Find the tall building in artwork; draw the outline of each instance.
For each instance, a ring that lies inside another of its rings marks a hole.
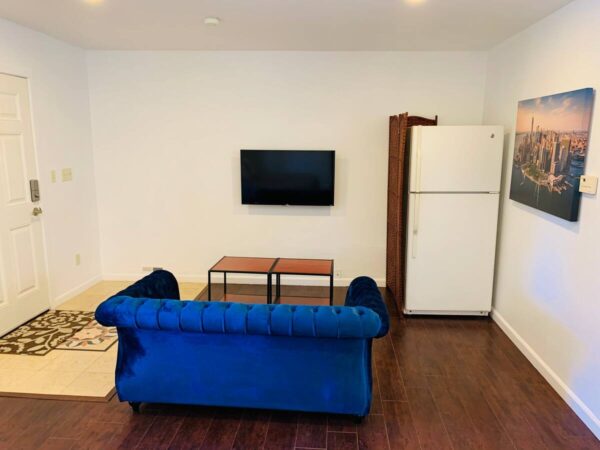
[[[556,176],[559,174],[560,168],[560,142],[557,140],[551,142],[551,150],[552,148],[551,159],[550,174]]]
[[[568,137],[564,137],[560,142],[560,172],[562,173],[566,172],[567,169],[570,162],[570,156],[569,158],[570,148],[570,140]]]
[[[531,127],[529,143],[532,147],[533,144],[534,133],[533,135],[534,128],[534,116],[532,116],[531,123]]]
[[[551,156],[550,151],[548,148],[544,148],[543,153],[542,165],[542,169],[545,173],[550,171],[551,163]]]

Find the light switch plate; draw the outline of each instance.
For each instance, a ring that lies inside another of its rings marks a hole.
[[[580,186],[579,188],[580,192],[594,195],[597,193],[598,181],[598,177],[590,175],[582,175],[580,178]]]
[[[70,168],[63,168],[62,171],[62,181],[65,182],[72,181],[73,177],[72,176],[72,169]]]

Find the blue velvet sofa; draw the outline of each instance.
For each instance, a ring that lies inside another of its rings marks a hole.
[[[347,414],[362,417],[369,413],[372,389],[371,362],[371,339],[387,334],[389,321],[387,310],[375,282],[366,276],[354,280],[348,290],[345,306],[301,306],[189,301],[180,301],[177,281],[169,271],[156,271],[99,305],[96,311],[96,319],[103,325],[117,327],[119,338],[116,371],[116,387],[120,401],[128,401],[137,412],[141,402],[187,404],[276,409]]]

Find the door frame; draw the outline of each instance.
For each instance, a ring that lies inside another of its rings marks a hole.
[[[34,117],[35,106],[31,88],[32,73],[31,69],[20,65],[11,63],[5,64],[0,64],[0,74],[25,79],[27,84],[27,91],[29,99],[30,117],[32,133],[33,155],[37,178],[39,181],[41,172],[39,164],[37,138],[37,129]],[[50,280],[48,254],[45,221],[42,219],[40,224],[41,228],[42,250],[43,250],[42,261],[45,271],[47,290],[47,298],[45,299],[49,310],[52,309],[52,301],[53,295]]]

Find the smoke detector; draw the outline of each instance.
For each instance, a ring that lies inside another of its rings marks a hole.
[[[215,17],[206,17],[204,20],[204,24],[208,26],[216,26],[220,24],[221,22],[221,20],[219,18]]]

